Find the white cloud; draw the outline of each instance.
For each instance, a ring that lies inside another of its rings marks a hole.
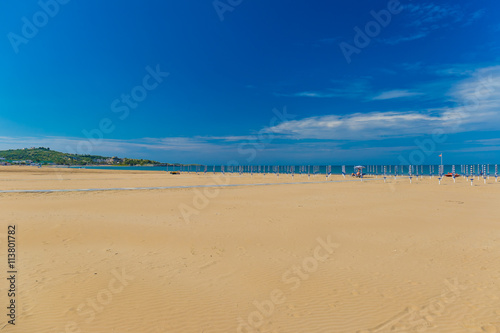
[[[481,68],[477,70],[468,78],[460,82],[452,91],[455,96],[465,102],[477,104],[479,103],[484,105],[486,104],[493,103],[496,107],[500,106],[500,97],[499,93],[500,87],[500,66],[493,66],[491,67]]]
[[[500,130],[500,65],[476,70],[470,77],[456,83],[450,92],[452,99],[456,105],[452,107],[443,107],[430,109],[403,111],[382,111],[366,113],[358,113],[342,115],[330,115],[307,118],[285,122],[273,127],[267,128],[266,131],[277,133],[292,139],[358,140],[371,140],[385,138],[411,136],[431,133],[434,129],[440,129],[448,133],[477,130]],[[394,90],[377,95],[374,99],[385,99],[413,96],[416,94],[406,90]]]
[[[387,91],[380,93],[380,94],[373,97],[372,100],[384,100],[400,98],[417,96],[423,94],[419,92],[412,92],[408,90],[390,90],[392,91]]]
[[[331,115],[316,117],[311,117],[299,120],[288,121],[267,129],[268,132],[284,135],[291,139],[316,139],[339,140],[375,140],[390,137],[410,136],[428,133],[431,128],[435,128],[442,125],[444,121],[442,117],[416,112],[373,112],[361,114],[359,113],[341,116],[335,115]]]

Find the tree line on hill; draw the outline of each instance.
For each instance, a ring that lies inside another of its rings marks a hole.
[[[0,152],[0,163],[23,164],[38,164],[73,165],[119,165],[123,166],[150,165],[173,165],[166,163],[161,163],[156,161],[145,159],[120,158],[116,157],[108,157],[97,155],[85,155],[65,153],[52,150],[50,148],[42,147],[32,147],[30,148],[5,150]]]

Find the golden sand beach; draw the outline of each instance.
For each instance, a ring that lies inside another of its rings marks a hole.
[[[16,326],[7,325],[9,280],[2,278],[0,301],[3,312],[0,326],[1,332],[46,333],[177,332],[181,333],[256,332],[282,333],[359,332],[500,332],[500,184],[493,179],[475,181],[473,187],[466,179],[444,179],[439,186],[437,178],[413,179],[411,185],[407,177],[389,178],[367,178],[363,182],[340,176],[331,177],[295,175],[251,175],[190,174],[172,175],[162,172],[14,167],[0,167],[0,191],[63,189],[109,189],[105,191],[29,192],[0,192],[0,259],[3,277],[7,274],[8,226],[15,226],[16,260]],[[177,186],[222,185],[239,186],[168,188]],[[133,189],[140,187],[166,187],[162,189]]]

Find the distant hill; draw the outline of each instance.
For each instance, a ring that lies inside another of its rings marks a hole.
[[[170,165],[156,161],[140,159],[119,158],[115,157],[108,157],[96,155],[84,155],[64,153],[52,150],[49,148],[41,147],[35,148],[31,148],[17,149],[0,151],[0,162],[6,162],[24,164],[36,163],[64,165]]]

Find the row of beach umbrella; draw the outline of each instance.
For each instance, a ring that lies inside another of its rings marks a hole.
[[[482,164],[466,164],[462,165],[452,165],[448,167],[449,172],[445,174],[445,165],[369,165],[365,166],[361,165],[352,166],[355,175],[359,175],[362,178],[368,176],[383,177],[384,181],[389,177],[408,177],[411,183],[413,178],[422,178],[427,175],[431,178],[436,176],[440,182],[443,177],[451,177],[455,182],[457,177],[462,177],[473,182],[474,178],[483,178],[485,183],[490,177],[490,170],[494,172],[495,181],[498,181],[498,165]],[[346,165],[338,166],[328,165],[324,166],[314,165],[303,165],[299,166],[287,165],[239,165],[235,166],[231,165],[212,166],[204,165],[186,165],[177,167],[179,171],[199,173],[215,173],[217,172],[235,174],[275,174],[278,178],[280,174],[287,174],[293,176],[297,174],[312,176],[319,175],[323,175],[328,179],[337,169],[337,174],[341,173],[345,177],[347,173],[346,170]],[[456,173],[459,167],[461,172]]]

